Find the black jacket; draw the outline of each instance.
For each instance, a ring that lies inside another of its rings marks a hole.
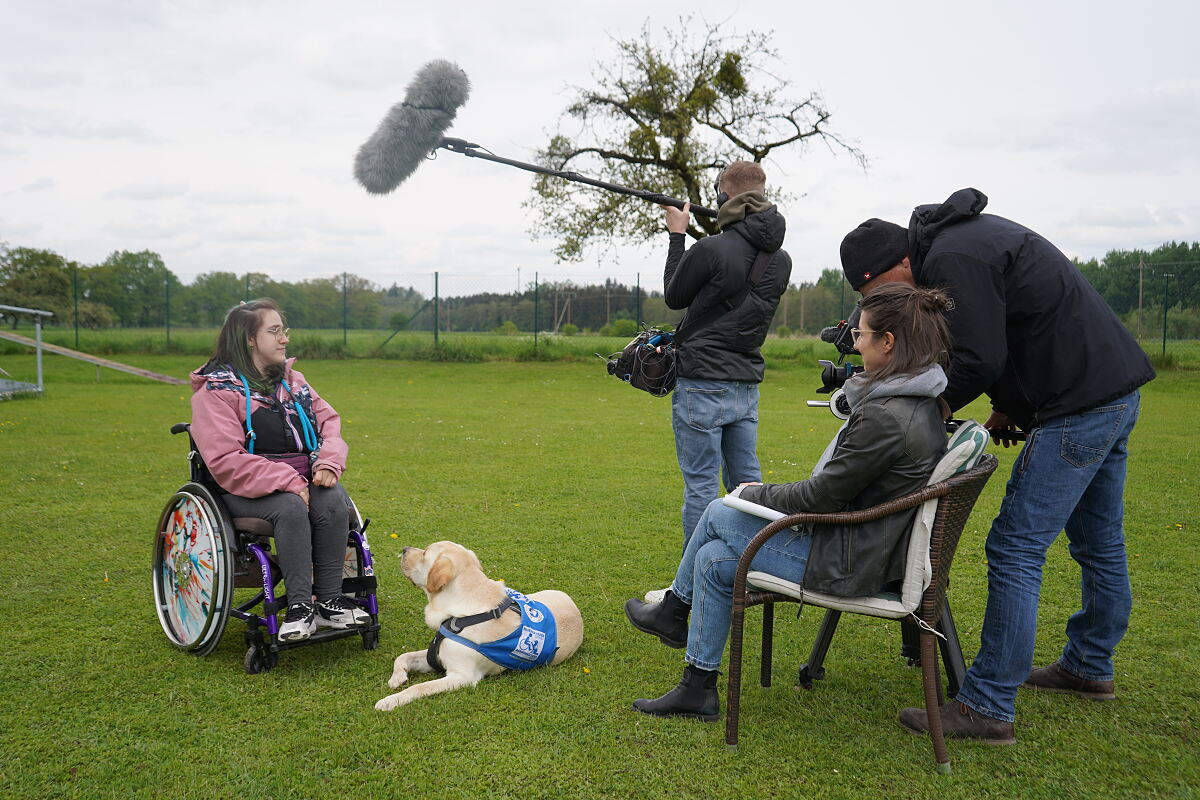
[[[771,320],[790,279],[791,259],[781,248],[787,224],[774,205],[768,205],[757,192],[738,194],[721,206],[722,233],[702,239],[684,252],[685,235],[672,233],[664,275],[665,304],[672,309],[688,308],[680,329],[734,298],[745,284],[759,250],[773,253],[764,275],[737,309],[719,316],[697,329],[688,328],[686,339],[677,351],[679,377],[720,381],[762,382],[765,366],[759,349],[765,338]]]
[[[1047,240],[1031,230],[1001,217],[980,213],[988,201],[985,195],[970,187],[952,194],[944,204],[919,206],[914,211],[909,226],[909,255],[917,284],[944,289],[956,304],[950,318],[954,346],[944,398],[954,411],[986,392],[995,408],[1026,430],[1058,416],[1087,410],[1124,395],[1156,377],[1142,348],[1073,263]]]
[[[795,483],[744,487],[739,497],[786,513],[856,511],[923,489],[946,448],[946,435],[935,397],[894,396],[864,400],[853,410],[830,459],[813,478]],[[887,582],[903,579],[909,537],[916,508],[856,526],[820,525],[814,527],[810,552],[803,583],[806,588],[836,596],[853,597],[876,594]]]

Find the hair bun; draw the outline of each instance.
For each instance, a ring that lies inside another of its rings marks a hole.
[[[939,289],[917,287],[916,293],[922,305],[929,310],[938,311],[948,311],[953,309],[953,302],[946,293]]]

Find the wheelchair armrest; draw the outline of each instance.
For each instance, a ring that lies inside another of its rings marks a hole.
[[[182,422],[181,423],[177,423],[171,426],[170,431],[171,435],[175,435],[189,431],[190,427],[190,423]]]

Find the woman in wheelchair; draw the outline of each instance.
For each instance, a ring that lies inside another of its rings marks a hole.
[[[945,426],[937,398],[947,385],[940,363],[951,350],[945,314],[950,302],[940,291],[889,283],[862,299],[860,327],[852,332],[866,369],[847,381],[844,388],[852,410],[849,419],[830,443],[807,480],[786,484],[743,484],[740,498],[787,513],[849,511],[864,509],[923,488],[946,447]],[[678,686],[657,699],[638,699],[632,704],[636,710],[655,716],[680,716],[715,721],[721,716],[716,681],[730,626],[733,581],[741,552],[765,524],[763,519],[731,508],[718,499],[708,506],[689,541],[671,587],[660,604],[630,599],[624,609],[633,626],[675,648],[685,648],[686,668]],[[886,584],[901,578],[914,509],[848,530],[829,524],[779,533],[758,552],[750,566],[822,592],[849,597],[873,594]]]
[[[191,434],[209,471],[226,494],[223,499],[233,517],[257,517],[273,523],[275,544],[289,602],[278,637],[282,641],[306,640],[319,627],[342,628],[369,623],[369,615],[341,594],[343,561],[347,543],[348,498],[339,481],[345,469],[348,448],[340,433],[340,418],[293,367],[285,352],[289,337],[278,305],[271,299],[260,299],[231,308],[219,333],[214,354],[203,367],[190,375],[193,389]]]

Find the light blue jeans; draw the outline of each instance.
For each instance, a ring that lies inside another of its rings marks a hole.
[[[687,662],[701,669],[714,670],[719,668],[730,629],[733,584],[738,562],[748,543],[770,521],[727,507],[718,499],[708,505],[687,544],[672,586],[673,594],[692,607],[685,656]],[[753,570],[766,572],[797,583],[803,581],[811,544],[811,534],[807,529],[781,531],[757,552],[751,564]]]
[[[727,492],[741,483],[761,481],[761,472],[756,450],[759,390],[757,383],[702,380],[679,378],[672,399],[672,421],[678,461],[684,481],[684,499],[681,514],[685,549],[696,525],[709,503],[718,497],[721,477]]]
[[[1069,673],[1088,680],[1113,679],[1113,652],[1127,629],[1132,601],[1123,533],[1123,501],[1128,439],[1138,417],[1140,396],[1137,391],[1101,407],[1054,419],[1032,433],[1014,465],[1001,508],[987,536],[988,596],[981,636],[981,647],[956,698],[984,715],[1013,722],[1017,687],[1027,678],[1032,667],[1039,595],[1046,552],[1061,531],[1066,529],[1070,555],[1081,565],[1082,609],[1071,616],[1066,627],[1067,641],[1059,661]]]

